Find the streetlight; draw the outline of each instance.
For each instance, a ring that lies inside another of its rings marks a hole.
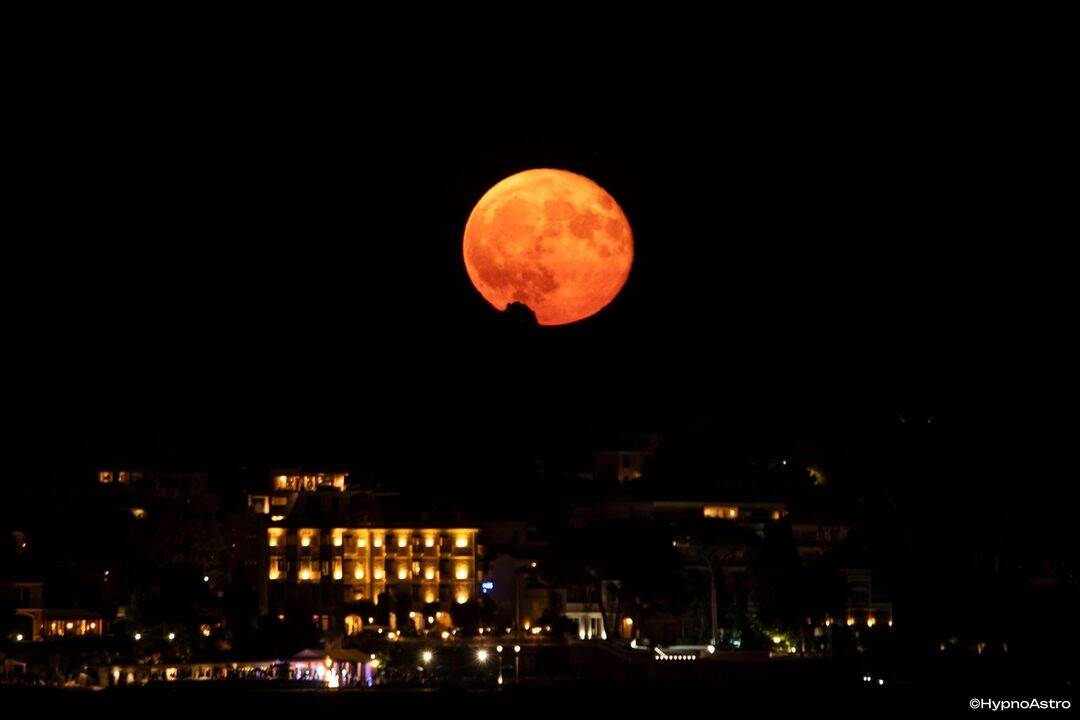
[[[24,636],[20,633],[21,634],[17,634],[15,638],[16,642],[20,642],[22,641]]]
[[[481,663],[485,663],[488,658],[488,653],[485,649],[481,649],[476,653],[477,660]]]
[[[174,632],[170,632],[167,637],[170,642],[174,640],[176,636]]]
[[[425,650],[422,654],[422,659],[425,664],[430,663],[433,657],[433,653],[429,650]]]
[[[140,641],[143,635],[139,632],[135,632],[133,637],[135,641]]]

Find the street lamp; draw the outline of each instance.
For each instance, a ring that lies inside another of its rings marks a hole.
[[[485,649],[481,649],[476,653],[477,660],[481,663],[485,663],[488,658],[488,653]]]
[[[429,664],[433,657],[433,653],[429,650],[425,650],[422,654],[422,659],[425,664]]]

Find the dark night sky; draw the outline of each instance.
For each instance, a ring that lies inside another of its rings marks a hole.
[[[868,73],[824,80],[791,74],[724,88],[691,81],[658,97],[542,108],[495,103],[465,119],[450,106],[426,105],[403,88],[366,87],[361,101],[239,91],[225,81],[206,87],[134,80],[97,83],[75,73],[58,86],[28,87],[8,141],[12,175],[3,294],[8,381],[4,408],[7,464],[128,460],[191,464],[331,461],[392,468],[405,452],[417,468],[464,467],[476,457],[552,445],[606,430],[678,426],[707,411],[726,427],[748,427],[778,443],[821,442],[855,449],[906,410],[948,417],[963,449],[1026,441],[1045,416],[1030,409],[1047,392],[1064,330],[1060,265],[1041,243],[1059,235],[1050,212],[1065,192],[1054,180],[1054,143],[1029,117],[1032,88],[972,85],[929,72],[924,84]],[[469,283],[460,254],[461,233],[472,204],[492,184],[517,170],[546,166],[570,169],[594,178],[619,200],[635,229],[636,259],[628,284],[614,304],[587,322],[521,337],[507,329]]]

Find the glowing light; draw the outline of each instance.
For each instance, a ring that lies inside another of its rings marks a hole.
[[[467,565],[459,564],[456,568],[455,573],[455,577],[459,580],[464,580],[468,578],[468,569]]]
[[[426,535],[424,538],[424,546],[430,548],[434,546],[434,537],[431,535]]]
[[[876,618],[873,616],[868,616],[867,621],[866,619],[866,624],[868,627],[872,627],[877,624],[876,623]]]
[[[888,627],[893,627],[893,620],[890,618],[887,622]]]
[[[384,574],[382,569],[376,568],[373,573],[374,579],[379,580],[383,579]]]
[[[540,634],[542,632],[542,628],[539,626],[535,626],[530,630],[531,634],[536,635]],[[602,638],[606,640],[606,632],[602,632]]]
[[[483,649],[477,651],[476,655],[477,659],[480,663],[485,663],[487,660],[489,655],[487,651]]]
[[[303,535],[301,538],[301,545],[304,547],[309,547],[311,543],[311,538],[307,535]]]
[[[211,633],[211,629],[209,627],[205,626],[201,628],[201,632],[204,637],[209,637]]]
[[[446,640],[450,637],[450,633],[444,630],[441,634],[441,639]]]
[[[716,650],[716,649],[715,645],[711,644],[707,646],[707,652],[710,654],[714,654]]]
[[[382,547],[383,539],[381,535],[374,536],[372,541],[373,547],[377,548]]]
[[[633,259],[633,243],[630,225],[614,198],[592,180],[571,172],[554,169],[531,169],[509,176],[490,188],[471,211],[465,230],[462,249],[468,275],[482,296],[501,312],[512,300],[525,300],[541,325],[564,325],[594,315],[614,299],[627,279]]]
[[[778,635],[774,635],[771,639],[774,644],[779,644],[781,643],[783,639],[782,637]]]
[[[274,515],[270,517],[273,522],[279,522],[283,520],[284,520],[285,516],[283,515]],[[276,541],[272,543],[272,545],[276,545]]]
[[[408,570],[405,568],[400,568],[398,572],[398,580],[404,580],[408,578]]]
[[[342,546],[343,540],[342,534],[336,533],[333,538],[333,542],[334,546],[338,547]]]
[[[468,600],[468,593],[465,591],[459,591],[456,597],[456,602],[459,604],[465,604]]]
[[[521,649],[521,646],[519,645],[515,645],[514,648],[514,652],[516,653],[520,653]]]
[[[429,664],[433,658],[433,653],[429,650],[425,650],[422,654],[422,660],[425,664]]]
[[[364,578],[364,571],[363,566],[357,565],[354,570],[354,578],[359,580]]]
[[[433,624],[435,619],[431,616],[428,616],[426,619],[429,624]]]
[[[366,538],[362,536],[361,536],[357,538],[356,545],[361,548],[366,547]]]
[[[74,623],[72,622],[67,622],[65,626],[67,630],[73,629],[74,625]]]
[[[203,577],[203,581],[204,583],[208,583],[210,580],[209,576],[204,575]]]
[[[398,548],[404,548],[408,545],[408,540],[407,536],[401,535],[403,536],[399,536],[398,543]]]
[[[311,572],[307,569],[303,569],[301,572],[301,580],[311,580]]]
[[[435,575],[435,572],[433,568],[430,567],[425,570],[425,579],[430,580],[434,579]],[[430,602],[432,601],[427,601]]]
[[[91,622],[89,625],[90,629],[96,629],[96,622]]]
[[[20,633],[21,634],[17,634],[15,638],[17,643],[22,641],[24,636]]]
[[[168,640],[171,641],[175,640],[176,635],[172,632],[170,632],[167,637]]]
[[[501,645],[497,645],[496,649],[497,653],[500,653],[500,655],[503,651],[503,646]]]
[[[465,535],[458,535],[455,542],[456,547],[463,548],[467,547],[468,543],[468,537]]]
[[[849,626],[853,626],[855,621],[854,618],[849,616],[846,620],[846,625]]]

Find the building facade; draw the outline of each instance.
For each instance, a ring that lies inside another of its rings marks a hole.
[[[270,612],[300,606],[316,615],[325,614],[324,630],[337,626],[337,620],[350,631],[354,630],[346,620],[347,606],[368,601],[378,605],[384,597],[391,596],[398,607],[406,599],[415,607],[448,609],[455,604],[463,604],[476,598],[479,578],[476,528],[354,528],[268,527],[267,532],[267,577]]]

